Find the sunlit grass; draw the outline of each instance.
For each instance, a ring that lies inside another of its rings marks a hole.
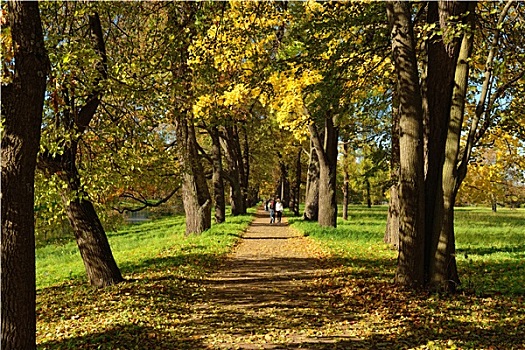
[[[249,288],[239,285],[246,298],[231,300],[231,295],[207,291],[205,281],[215,283],[207,274],[215,269],[223,253],[229,251],[251,219],[251,215],[232,218],[199,236],[185,236],[182,218],[160,219],[108,234],[115,256],[126,279],[123,283],[102,289],[90,287],[82,278],[70,278],[67,263],[57,270],[63,279],[52,286],[40,284],[37,300],[37,340],[39,349],[195,349],[212,348],[209,341],[212,334],[214,348],[245,348],[245,339],[253,340],[253,348],[262,348],[275,342],[279,348],[448,349],[486,349],[493,348],[522,349],[524,330],[523,296],[514,294],[518,287],[482,290],[492,295],[461,293],[447,296],[401,290],[392,283],[397,254],[382,242],[385,227],[386,207],[352,207],[349,221],[338,220],[338,229],[321,228],[316,224],[288,217],[293,227],[306,232],[324,247],[328,254],[316,256],[311,263],[326,268],[318,275],[295,279],[278,296],[280,302],[253,299],[258,281]],[[514,251],[501,251],[505,238],[490,237],[491,246],[483,246],[483,237],[479,235],[461,237],[458,229],[458,243],[470,245],[469,258],[484,259],[484,270],[472,262],[458,260],[463,282],[467,279],[466,270],[487,286],[492,279],[504,280],[505,275],[497,269],[497,262]],[[40,253],[41,264],[58,254],[55,264],[60,265],[62,259],[76,253],[76,247],[54,246]],[[514,264],[516,259],[512,257],[508,276],[514,282],[525,282]],[[472,228],[476,219],[461,225],[462,211],[458,211],[457,227]],[[520,238],[520,221],[518,216],[515,233],[518,240],[510,244],[513,250]],[[245,302],[249,303],[250,308],[234,307]],[[79,256],[80,269],[76,276],[84,275]],[[295,336],[309,336],[307,342]],[[326,339],[334,339],[333,345],[325,343]]]
[[[455,209],[455,224],[457,263],[463,288],[481,294],[489,293],[518,294],[525,294],[525,209],[501,209],[494,213],[488,208],[470,207]],[[289,221],[294,227],[319,241],[333,252],[350,263],[357,259],[365,259],[374,264],[383,264],[385,278],[393,278],[397,253],[384,244],[383,240],[386,224],[387,206],[377,206],[370,208],[363,206],[351,206],[349,210],[349,220],[345,221],[338,217],[337,229],[320,227],[317,223],[305,222],[298,218],[290,218]]]
[[[200,235],[185,236],[184,216],[163,218],[139,224],[129,225],[118,231],[107,233],[114,257],[123,275],[129,275],[150,268],[152,264],[160,266],[167,256],[176,256],[180,259],[186,259],[190,255],[204,257],[215,257],[227,252],[238,239],[239,235],[247,228],[253,217],[254,209],[250,209],[248,215],[227,218],[227,222],[219,225],[213,224],[211,229]],[[75,241],[72,239],[62,244],[51,244],[36,249],[37,288],[43,288],[69,280],[85,280],[85,269]]]
[[[500,209],[494,213],[488,208],[457,208],[455,226],[458,269],[463,283],[463,287],[480,294],[491,293],[498,293],[525,294],[525,209]]]

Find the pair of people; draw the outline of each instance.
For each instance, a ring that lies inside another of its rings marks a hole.
[[[278,197],[276,200],[271,199],[268,205],[268,208],[270,212],[270,224],[276,223],[275,222],[277,216],[277,223],[281,223],[282,216],[283,210],[284,209],[282,203]]]

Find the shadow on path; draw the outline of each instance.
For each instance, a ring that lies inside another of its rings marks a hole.
[[[316,293],[315,280],[323,274],[322,261],[315,257],[318,248],[312,242],[288,227],[285,217],[281,224],[269,224],[269,213],[259,210],[254,221],[232,254],[226,259],[217,272],[202,282],[206,291],[195,305],[195,315],[193,322],[202,327],[205,341],[212,348],[292,348],[305,342],[311,344],[330,344],[333,349],[336,342],[347,341],[345,336],[321,339],[308,333],[322,325],[332,316],[328,313],[330,297],[323,297]],[[352,315],[344,315],[345,319],[352,320]]]

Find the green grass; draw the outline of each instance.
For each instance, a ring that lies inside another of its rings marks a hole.
[[[494,213],[488,208],[468,207],[470,208],[456,208],[455,223],[457,262],[463,289],[473,291],[479,294],[525,294],[525,209],[501,209]],[[319,241],[348,264],[360,264],[364,270],[369,266],[382,266],[384,277],[393,278],[397,254],[382,242],[385,230],[387,210],[387,206],[378,206],[370,208],[363,206],[351,206],[349,210],[349,221],[344,221],[338,217],[338,228],[322,228],[315,223],[305,222],[298,218],[288,218],[292,226]]]
[[[209,338],[211,334],[226,342],[234,342],[228,348],[243,348],[245,338],[265,332],[265,339],[256,344],[262,348],[269,342],[279,342],[283,349],[294,339],[290,334],[311,334],[309,341],[292,344],[289,348],[436,349],[523,349],[525,328],[524,296],[517,285],[525,285],[523,270],[523,212],[501,211],[493,215],[490,210],[464,209],[457,210],[458,261],[461,277],[483,292],[476,295],[469,293],[442,295],[402,290],[393,283],[397,254],[382,242],[385,227],[386,207],[367,208],[355,206],[350,209],[350,221],[338,220],[338,229],[326,229],[287,215],[292,226],[306,232],[330,253],[308,261],[314,265],[325,268],[321,274],[297,279],[278,297],[282,299],[277,306],[244,308],[245,304],[252,305],[251,290],[246,290],[246,298],[230,300],[232,295],[206,291],[205,282],[212,283],[206,272],[213,271],[251,220],[252,216],[228,217],[226,224],[214,225],[210,231],[198,236],[184,237],[183,217],[168,218],[131,226],[108,234],[117,261],[126,279],[123,283],[103,288],[94,288],[85,283],[82,263],[73,242],[38,249],[37,340],[38,349],[210,349]],[[510,287],[492,282],[507,277],[513,281]],[[326,339],[334,339],[335,344],[325,343]],[[508,272],[500,271],[503,265]]]
[[[455,220],[456,243],[458,268],[464,288],[472,290],[480,294],[490,293],[519,294],[525,295],[525,209],[500,209],[495,213],[487,208],[457,208]]]
[[[200,235],[185,236],[184,232],[185,228],[183,216],[164,218],[149,222],[127,226],[116,232],[107,232],[111,248],[116,261],[124,276],[131,279],[133,274],[141,272],[146,269],[185,264],[190,260],[194,266],[211,264],[219,256],[227,252],[247,227],[253,218],[254,209],[250,209],[248,215],[227,218],[227,222],[220,225],[212,225],[211,229]],[[85,273],[84,266],[75,241],[72,239],[65,242],[38,247],[36,251],[37,289],[43,288],[62,283],[69,280],[78,280],[85,282]]]

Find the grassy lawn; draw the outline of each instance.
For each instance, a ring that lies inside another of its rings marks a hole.
[[[488,208],[456,208],[455,225],[457,262],[463,289],[482,294],[510,294],[525,295],[525,209],[499,209],[495,214]],[[336,255],[346,259],[351,258],[349,262],[361,261],[374,265],[379,265],[385,268],[384,275],[393,278],[397,252],[391,250],[382,242],[385,230],[387,210],[387,206],[377,206],[370,208],[363,206],[352,206],[349,210],[349,221],[344,221],[339,217],[337,229],[321,228],[315,223],[304,222],[296,217],[288,219],[295,228],[311,236],[326,246]]]
[[[125,278],[133,278],[133,274],[140,273],[150,268],[158,269],[168,266],[190,266],[198,272],[205,266],[215,263],[217,258],[227,252],[238,239],[243,231],[248,227],[255,209],[249,209],[249,215],[233,217],[228,217],[227,222],[220,225],[212,225],[212,229],[201,235],[195,235],[185,236],[184,216],[164,218],[149,222],[127,226],[116,232],[107,233],[114,257]],[[82,283],[86,283],[84,266],[75,241],[72,239],[64,243],[52,244],[37,248],[36,253],[37,283],[37,290],[70,280]]]
[[[326,254],[322,259],[332,272],[308,282],[309,303],[306,316],[318,315],[319,327],[310,329],[313,335],[322,332],[341,332],[355,348],[380,349],[525,349],[525,258],[525,210],[501,210],[497,213],[478,208],[458,208],[456,217],[457,257],[462,283],[461,292],[454,295],[441,295],[400,290],[393,285],[397,253],[382,242],[387,208],[354,206],[350,209],[348,221],[339,220],[337,229],[320,229],[318,225],[287,216],[292,227],[303,232],[322,246]],[[108,233],[114,255],[126,281],[104,289],[92,288],[85,282],[83,265],[74,242],[48,245],[37,249],[37,340],[39,349],[200,349],[206,346],[201,340],[203,330],[221,327],[195,315],[195,307],[205,294],[201,281],[205,274],[217,266],[252,220],[253,208],[248,216],[227,217],[227,224],[214,225],[210,231],[198,236],[184,236],[183,217],[166,218],[126,227],[120,231]],[[289,309],[291,318],[282,320],[279,331],[286,332],[296,314]],[[332,345],[319,343],[319,347],[305,347],[315,349],[336,349]]]
[[[337,267],[330,275],[319,281],[318,289],[337,298],[340,309],[349,312],[359,311],[353,334],[361,334],[368,339],[379,339],[371,348],[398,349],[525,349],[525,210],[513,210],[501,209],[496,214],[485,208],[457,208],[455,219],[458,267],[462,283],[459,294],[451,295],[406,292],[395,287],[392,283],[395,273],[397,253],[383,243],[387,208],[354,206],[349,209],[350,220],[346,221],[339,219],[337,229],[321,228],[316,224],[290,217],[292,226],[317,241],[331,253],[330,259]]]

